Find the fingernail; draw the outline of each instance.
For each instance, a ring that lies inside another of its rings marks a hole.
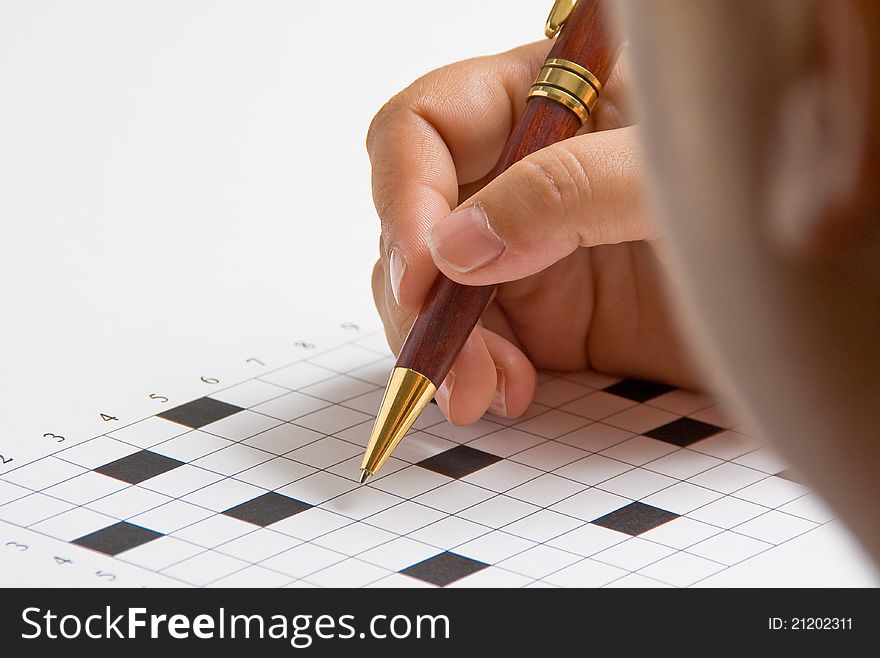
[[[507,416],[505,393],[506,377],[502,369],[496,369],[497,373],[497,377],[496,390],[492,401],[489,407],[488,411],[493,414],[503,417]]]
[[[455,377],[453,372],[450,372],[437,390],[434,397],[443,414],[444,414],[448,420],[450,416],[450,401],[451,391],[454,384]]]
[[[406,260],[397,247],[393,247],[390,252],[389,256],[390,268],[390,281],[393,295],[396,303],[400,306],[400,297],[399,292],[402,278],[406,270]]]
[[[504,241],[490,228],[486,214],[480,206],[475,205],[454,212],[434,226],[428,242],[433,254],[447,264],[451,268],[461,273],[469,272],[487,264],[499,256],[505,249]]]

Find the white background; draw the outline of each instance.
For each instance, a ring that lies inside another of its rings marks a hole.
[[[142,402],[154,390],[173,395],[182,376],[212,374],[230,354],[258,354],[292,342],[303,328],[323,319],[375,319],[368,277],[378,251],[378,222],[371,200],[364,139],[371,118],[384,101],[425,72],[458,59],[501,51],[542,36],[549,3],[530,0],[325,2],[230,0],[0,0],[0,368],[0,426],[7,441],[31,442],[46,432],[90,432],[100,410],[122,417],[152,413]]]

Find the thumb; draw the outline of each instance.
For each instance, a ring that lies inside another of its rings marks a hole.
[[[428,243],[436,264],[449,278],[467,285],[484,285],[519,279],[537,273],[581,247],[656,238],[654,227],[648,218],[641,176],[641,156],[635,126],[578,136],[539,150],[510,167],[456,210],[434,226]]]

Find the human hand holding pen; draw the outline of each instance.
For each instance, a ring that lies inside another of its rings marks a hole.
[[[373,195],[382,223],[381,257],[373,273],[373,292],[392,350],[400,347],[439,269],[453,280],[468,285],[501,284],[480,325],[465,345],[436,398],[450,421],[463,425],[475,421],[487,410],[510,418],[522,414],[533,399],[536,367],[568,371],[592,368],[615,374],[661,380],[680,386],[696,386],[697,378],[678,337],[663,291],[663,272],[655,250],[657,234],[643,200],[637,129],[630,124],[626,103],[625,57],[615,70],[582,134],[533,153],[486,185],[485,181],[525,103],[526,93],[550,46],[544,41],[495,56],[464,61],[430,73],[393,98],[375,118],[366,142],[373,166]]]

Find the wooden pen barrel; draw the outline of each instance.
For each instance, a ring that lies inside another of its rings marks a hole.
[[[496,286],[463,286],[439,273],[398,356],[396,366],[419,372],[439,387],[492,298]],[[618,44],[608,31],[601,3],[594,0],[580,0],[557,37],[548,59],[564,59],[586,68],[604,86],[616,59]],[[495,177],[529,154],[553,143],[574,136],[581,127],[581,120],[575,112],[555,100],[539,97],[530,97],[515,126],[490,177]]]

